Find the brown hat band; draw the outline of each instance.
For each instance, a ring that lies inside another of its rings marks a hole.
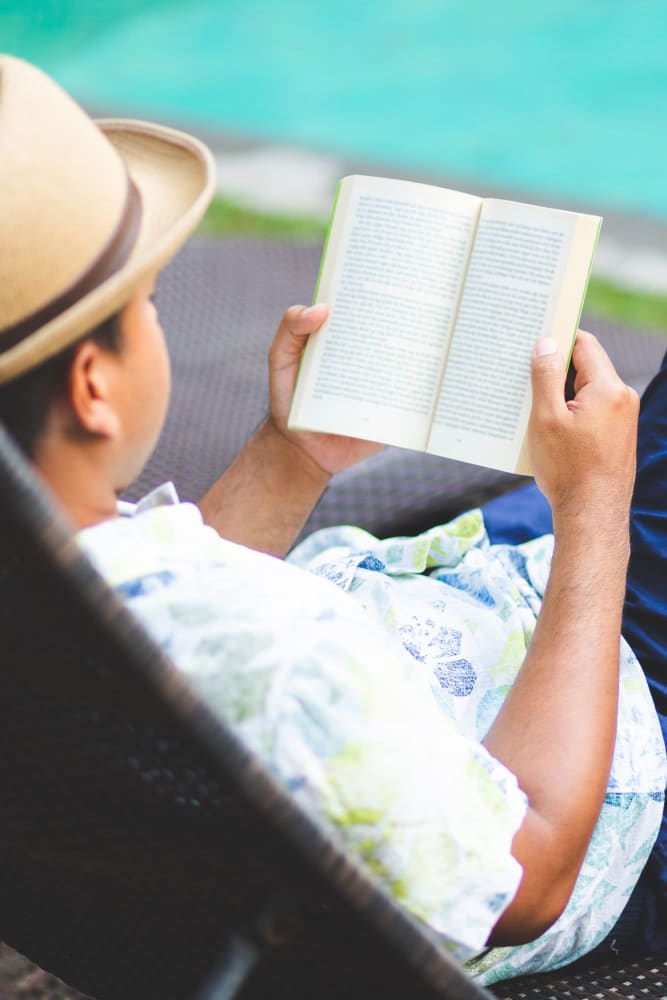
[[[8,350],[66,310],[101,284],[122,267],[127,260],[136,242],[140,227],[142,212],[141,195],[128,173],[127,195],[120,220],[110,239],[86,271],[64,291],[28,316],[0,331],[0,353]]]

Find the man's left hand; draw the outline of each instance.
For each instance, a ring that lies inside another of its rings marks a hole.
[[[270,421],[281,434],[302,451],[320,467],[324,473],[330,476],[378,452],[383,445],[359,439],[331,434],[289,430],[287,421],[302,352],[309,336],[319,329],[327,317],[328,309],[326,305],[320,304],[308,308],[301,305],[292,306],[287,309],[277,330],[269,355],[270,399]]]

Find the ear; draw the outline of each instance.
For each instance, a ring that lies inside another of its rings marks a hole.
[[[116,407],[114,391],[117,374],[114,366],[115,356],[110,352],[102,350],[93,340],[84,340],[77,349],[70,369],[68,386],[69,404],[81,428],[95,436],[107,439],[117,438],[121,428],[120,416]]]

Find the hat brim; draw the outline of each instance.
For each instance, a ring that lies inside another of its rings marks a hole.
[[[96,122],[122,157],[142,199],[142,218],[137,241],[126,263],[110,277],[63,312],[12,348],[0,355],[0,383],[17,377],[72,344],[123,307],[147,278],[164,266],[183,244],[199,223],[213,195],[215,187],[215,164],[211,153],[203,143],[188,134],[147,122],[121,119],[104,119]]]

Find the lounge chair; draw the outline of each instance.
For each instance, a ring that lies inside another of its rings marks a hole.
[[[388,897],[372,876],[304,815],[222,721],[211,712],[88,564],[30,469],[0,427],[0,611],[2,646],[0,881],[0,939],[96,1000],[260,1000],[473,998],[489,997],[436,943],[431,935]],[[175,359],[174,407],[163,443],[135,492],[171,474],[185,498],[202,492],[262,416],[265,405],[263,357],[282,306],[307,297],[318,250],[283,244],[194,242],[168,268],[158,294]],[[349,519],[376,531],[411,531],[506,489],[517,480],[394,450],[370,468],[366,487],[358,476],[342,477],[318,507],[308,527]],[[667,996],[664,955],[659,960],[563,978],[560,973],[502,984],[495,992],[502,997],[545,996]],[[652,340],[632,338],[631,361],[655,349]],[[396,510],[379,502],[396,486]],[[412,498],[406,492],[406,468],[415,488]]]

